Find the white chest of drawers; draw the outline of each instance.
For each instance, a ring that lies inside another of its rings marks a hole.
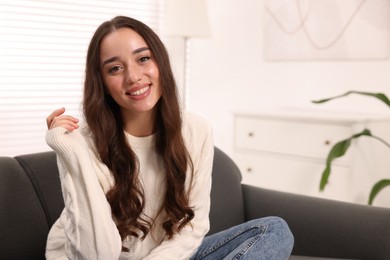
[[[328,152],[335,143],[351,136],[365,127],[379,129],[384,133],[389,130],[388,135],[390,140],[390,121],[386,118],[370,118],[359,115],[332,115],[315,112],[298,112],[285,111],[254,114],[246,113],[234,113],[234,158],[242,173],[244,183],[267,188],[301,194],[345,201],[361,203],[366,203],[369,191],[372,185],[386,169],[378,170],[376,165],[372,166],[375,159],[369,157],[376,157],[370,149],[382,154],[387,152],[390,160],[390,150],[381,144],[364,141],[354,141],[346,155],[334,161],[329,182],[323,193],[319,191],[320,178],[325,166],[325,162]],[[369,169],[370,173],[374,171],[378,174],[371,174],[367,177],[362,172]],[[390,165],[388,165],[388,175],[390,179]],[[368,165],[363,164],[362,160],[366,160]]]

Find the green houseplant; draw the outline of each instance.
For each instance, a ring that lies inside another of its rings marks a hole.
[[[326,166],[322,174],[320,184],[320,191],[323,191],[328,182],[329,177],[331,173],[331,169],[332,163],[336,158],[341,157],[346,153],[352,141],[357,138],[364,137],[368,137],[373,138],[379,141],[385,145],[390,148],[390,144],[381,138],[375,135],[373,135],[369,129],[364,129],[364,130],[336,143],[331,149],[328,154],[326,161]],[[354,91],[349,91],[344,94],[324,99],[311,101],[316,104],[321,104],[329,101],[347,96],[351,94],[357,94],[375,98],[380,101],[386,104],[390,109],[390,101],[387,96],[382,93],[377,93]],[[371,206],[375,198],[381,190],[390,185],[390,179],[381,179],[373,185],[370,192],[368,202]]]

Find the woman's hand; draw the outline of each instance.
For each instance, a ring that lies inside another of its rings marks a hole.
[[[77,129],[79,127],[78,124],[79,120],[78,119],[68,115],[63,115],[65,111],[65,108],[61,108],[56,110],[52,113],[46,118],[47,125],[49,130],[54,128],[57,127],[62,127],[70,131]]]

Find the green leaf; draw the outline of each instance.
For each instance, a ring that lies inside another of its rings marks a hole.
[[[357,138],[364,135],[369,136],[381,142],[390,148],[390,144],[383,139],[377,136],[371,135],[370,130],[365,129],[360,133],[356,134],[347,139],[341,141],[335,144],[330,151],[327,158],[326,165],[321,177],[320,186],[320,191],[323,191],[328,182],[329,177],[331,172],[331,165],[333,160],[344,155],[347,151],[351,143],[352,139]],[[381,93],[364,92],[356,91],[349,91],[344,94],[324,99],[317,100],[313,100],[312,103],[319,104],[327,102],[331,100],[347,96],[351,94],[356,94],[363,95],[376,98],[377,99],[385,104],[390,108],[390,100],[385,94]],[[381,190],[386,187],[390,185],[390,179],[381,180],[374,185],[370,193],[368,205],[372,205],[374,199]]]
[[[352,135],[351,137],[344,140],[340,141],[333,146],[328,154],[326,162],[326,166],[322,174],[320,184],[320,191],[323,191],[328,181],[331,171],[331,167],[333,160],[342,156],[345,154],[350,146],[352,140],[361,136],[372,136],[370,130],[366,129],[365,128],[362,132]]]
[[[378,193],[384,188],[388,186],[390,186],[390,179],[383,179],[379,181],[372,187],[370,194],[368,204],[371,205],[372,205],[373,201]]]
[[[339,98],[352,94],[356,94],[368,96],[376,98],[387,105],[389,108],[390,106],[390,101],[388,97],[385,94],[381,93],[364,92],[356,91],[349,91],[345,93],[344,94],[328,98],[324,99],[317,100],[313,100],[312,103],[320,104],[323,103],[327,102],[331,100]]]

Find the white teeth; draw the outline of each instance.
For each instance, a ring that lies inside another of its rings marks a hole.
[[[141,95],[146,92],[149,88],[149,86],[145,87],[136,91],[129,93],[131,96],[137,96]]]

